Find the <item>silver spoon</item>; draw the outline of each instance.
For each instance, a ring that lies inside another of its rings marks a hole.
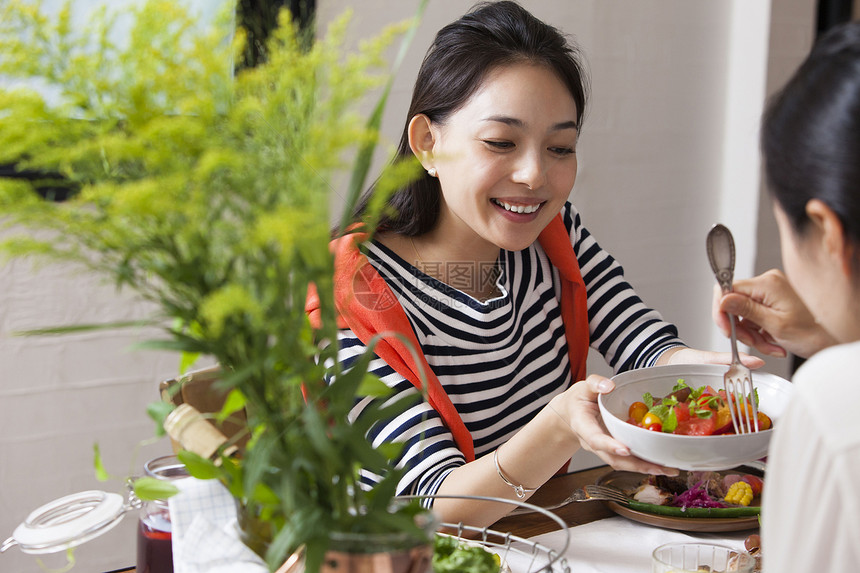
[[[737,348],[735,315],[729,314],[732,360],[729,369],[724,376],[724,386],[735,434],[755,432],[759,432],[758,415],[751,371],[741,363]],[[724,294],[732,291],[733,274],[735,263],[735,248],[732,235],[728,228],[720,224],[715,224],[708,234],[706,242],[709,263]],[[751,413],[747,407],[747,396],[751,407]]]

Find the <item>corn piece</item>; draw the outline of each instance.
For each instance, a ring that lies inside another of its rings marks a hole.
[[[731,485],[725,496],[724,501],[737,505],[748,506],[751,502],[754,496],[750,484],[742,481],[738,481]]]

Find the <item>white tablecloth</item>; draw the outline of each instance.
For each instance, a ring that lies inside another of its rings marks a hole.
[[[178,573],[265,573],[267,569],[259,558],[239,540],[236,528],[235,502],[225,488],[216,481],[202,481],[191,478],[178,483],[182,493],[169,500],[173,524],[173,544],[174,570]],[[637,523],[619,516],[545,534],[530,539],[558,552],[564,547],[565,536],[569,532],[569,544],[564,554],[570,573],[647,573],[651,571],[651,552],[659,545],[675,541],[705,540],[723,543],[741,550],[749,531],[733,533],[686,533]],[[514,553],[508,553],[504,557],[514,573],[529,573],[546,564],[546,560],[531,560]]]
[[[620,516],[616,516],[568,529],[569,543],[564,555],[571,573],[647,573],[651,571],[651,553],[658,546],[668,542],[702,540],[724,544],[737,549],[743,549],[743,541],[751,532],[688,533],[641,524]],[[556,531],[529,539],[552,549],[561,550],[564,544],[565,531]],[[520,556],[512,555],[506,559],[514,573],[526,573],[536,568]],[[564,570],[557,566],[556,571]]]

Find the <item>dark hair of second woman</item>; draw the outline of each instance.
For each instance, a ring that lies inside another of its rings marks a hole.
[[[852,22],[833,29],[817,42],[808,58],[789,82],[771,101],[764,117],[762,131],[762,148],[770,191],[798,235],[802,235],[810,221],[806,213],[806,204],[813,199],[821,199],[839,218],[848,241],[860,247],[860,22]]]
[[[587,81],[576,47],[569,43],[561,32],[536,18],[514,1],[481,2],[461,18],[440,30],[425,57],[418,74],[397,153],[397,159],[413,155],[408,142],[408,122],[417,114],[426,114],[432,122],[443,125],[450,115],[460,109],[479,88],[490,71],[504,65],[527,62],[545,66],[554,71],[570,91],[575,103],[581,127],[587,96]],[[432,229],[438,217],[440,205],[440,189],[438,180],[425,173],[419,178],[393,195],[388,203],[393,212],[380,220],[379,229],[411,236],[420,235]],[[356,219],[360,219],[367,207],[371,191],[364,195],[356,210]]]

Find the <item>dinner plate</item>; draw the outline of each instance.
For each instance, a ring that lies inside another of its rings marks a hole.
[[[614,502],[607,502],[608,507],[617,514],[637,522],[669,529],[692,532],[717,532],[740,531],[759,527],[758,516],[726,517],[705,517],[701,518],[665,516],[632,509]],[[635,490],[647,475],[633,472],[613,470],[597,479],[597,485],[610,485],[625,490]],[[738,468],[737,473],[759,474],[750,468]],[[732,470],[720,473],[733,473]]]

